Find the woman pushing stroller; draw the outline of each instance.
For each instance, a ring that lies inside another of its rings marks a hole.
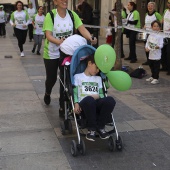
[[[74,90],[74,112],[81,115],[82,118],[86,118],[87,122],[88,133],[86,135],[86,139],[91,141],[95,141],[96,133],[96,131],[99,135],[101,139],[106,139],[110,137],[109,133],[105,131],[105,127],[106,123],[109,123],[108,120],[112,120],[111,113],[112,112],[114,108],[116,103],[114,99],[111,97],[105,97],[103,93],[101,77],[96,75],[99,73],[99,69],[95,63],[93,54],[87,58],[87,66],[84,72],[79,74],[75,74],[74,77],[75,86],[73,90]]]

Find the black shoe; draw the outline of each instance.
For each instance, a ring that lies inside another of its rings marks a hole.
[[[91,141],[95,141],[96,133],[95,131],[89,130],[87,134],[86,135],[86,139]]]
[[[38,51],[37,50],[37,55],[41,55],[42,54]]]
[[[32,39],[30,39],[29,42],[32,42]]]
[[[125,58],[123,59],[125,60],[131,60],[131,58],[129,57]]]
[[[51,101],[51,99],[50,95],[45,94],[44,97],[44,101],[46,105],[49,105]]]
[[[170,71],[169,72],[168,70],[167,75],[170,75]]]
[[[97,131],[101,139],[108,139],[110,135],[109,134],[109,133],[104,130],[106,129],[98,129],[98,131]]]
[[[149,62],[147,61],[143,63],[141,64],[143,65],[149,65]]]
[[[136,63],[137,59],[133,59],[129,62],[132,63]]]
[[[35,52],[35,48],[33,48],[32,51],[33,54]]]

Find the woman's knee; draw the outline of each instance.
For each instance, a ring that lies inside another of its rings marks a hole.
[[[107,104],[115,106],[116,104],[116,102],[114,98],[110,96],[109,96],[107,97],[106,98],[106,102],[104,103],[108,103]]]

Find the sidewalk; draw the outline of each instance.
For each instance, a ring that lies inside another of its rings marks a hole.
[[[100,140],[96,142],[89,142],[84,139],[87,152],[86,156],[79,155],[77,158],[73,158],[70,153],[70,143],[72,139],[76,139],[76,135],[62,136],[60,130],[60,121],[58,117],[58,110],[59,84],[57,81],[52,93],[52,101],[50,106],[45,106],[43,101],[45,77],[45,71],[42,56],[33,55],[31,51],[33,43],[27,41],[23,48],[27,57],[21,58],[19,52],[15,37],[12,36],[12,28],[7,24],[7,39],[0,38],[0,73],[0,156],[0,169],[5,170],[65,170],[69,169],[78,170],[89,170],[93,169],[102,170],[108,169],[121,170],[152,170],[165,170],[170,169],[170,77],[164,72],[160,72],[160,84],[156,85],[152,85],[143,79],[133,79],[133,84],[131,89],[126,92],[120,92],[110,88],[108,94],[114,96],[117,103],[114,111],[114,115],[118,131],[124,142],[124,148],[122,152],[109,152],[107,148],[107,142]],[[145,53],[142,44],[138,44],[137,47],[138,62],[133,64],[123,60],[123,65],[128,65],[135,69],[145,61]],[[127,58],[128,50],[128,45],[124,45],[124,50]],[[5,55],[12,55],[12,58],[4,58]],[[148,66],[143,67],[149,72],[150,73]],[[100,39],[101,44],[105,39]]]

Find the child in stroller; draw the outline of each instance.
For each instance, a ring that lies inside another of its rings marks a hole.
[[[99,135],[101,139],[105,139],[109,138],[110,134],[109,133],[105,131],[105,126],[107,122],[108,124],[108,120],[112,120],[111,113],[113,110],[116,103],[114,99],[110,96],[106,97],[104,96],[101,77],[96,75],[99,73],[99,70],[95,63],[94,59],[94,55],[92,54],[86,58],[87,64],[87,65],[84,72],[75,75],[74,78],[75,87],[74,88],[74,112],[81,115],[82,118],[86,118],[87,122],[88,133],[86,135],[86,139],[91,141],[95,141],[96,133],[96,131]]]

